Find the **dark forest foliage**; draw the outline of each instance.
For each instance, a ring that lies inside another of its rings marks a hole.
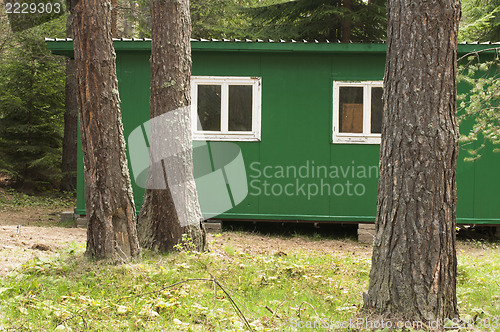
[[[61,147],[63,128],[65,67],[63,58],[49,55],[42,37],[65,37],[65,15],[35,27],[33,22],[13,21],[3,13],[0,17],[0,172],[8,174],[19,186],[37,188],[57,186],[60,179]],[[278,0],[190,0],[193,38],[200,38],[301,39],[334,41],[346,39],[344,32],[349,32],[348,40],[355,42],[368,41],[384,41],[386,18],[385,0],[298,0],[294,1]],[[500,41],[500,0],[464,0],[460,37],[462,41]],[[119,17],[118,28],[123,30],[120,35],[127,37],[150,37],[149,0],[118,0]],[[465,104],[467,115],[480,116],[486,112],[488,117],[498,119],[498,109],[496,104],[486,104],[487,108],[483,107],[480,100],[473,99],[475,103]],[[470,142],[478,136],[482,128],[476,127],[463,142]],[[480,88],[497,86],[496,82],[480,82]],[[500,128],[489,126],[491,137],[496,138],[495,132],[500,132]],[[477,84],[468,79],[464,76],[461,80],[468,80],[468,84]],[[461,70],[461,74],[473,72]]]
[[[491,41],[493,42],[500,41],[500,0],[462,0],[462,12],[461,27],[459,37],[460,41],[477,41],[482,42]]]
[[[377,0],[366,1],[360,0],[295,0],[267,6],[250,9],[246,11],[252,18],[252,25],[253,34],[261,38],[281,39],[328,39],[334,41],[340,40],[357,42],[366,41],[384,41],[386,33],[386,16],[385,1]],[[348,27],[348,35],[344,35],[346,23]]]
[[[192,38],[208,38],[293,39],[329,39],[333,41],[340,40],[344,37],[352,41],[383,41],[385,37],[386,12],[384,0],[373,0],[369,1],[357,0],[344,1],[340,0],[298,0],[294,1],[270,0],[190,0],[193,31]],[[137,33],[139,37],[150,37],[149,0],[139,0],[135,2],[134,11],[129,12],[129,19],[136,21]],[[342,36],[346,22],[349,26],[349,36]]]
[[[60,177],[61,145],[63,130],[64,98],[64,84],[65,80],[64,61],[61,57],[52,56],[46,48],[43,36],[51,36],[64,37],[64,19],[62,17],[34,28],[10,34],[9,46],[4,49],[1,55],[2,59],[0,67],[0,171],[9,175],[17,186],[30,190],[47,188],[57,186]]]

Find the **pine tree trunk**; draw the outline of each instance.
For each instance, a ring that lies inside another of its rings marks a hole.
[[[341,42],[344,43],[349,43],[351,38],[351,16],[350,14],[352,10],[352,4],[351,0],[343,0],[343,4],[344,12],[345,12],[344,17],[342,21],[342,37]]]
[[[420,1],[410,0],[388,0],[388,27],[387,56],[384,88],[384,122],[380,155],[380,175],[378,191],[376,230],[368,295],[365,300],[365,308],[381,314],[419,320],[426,322],[457,317],[456,278],[457,263],[455,245],[456,203],[456,162],[458,151],[458,131],[456,119],[456,57],[458,25],[460,14],[459,0]]]
[[[85,169],[86,199],[86,208],[88,222],[86,255],[96,259],[126,260],[137,256],[139,250],[136,229],[136,216],[126,158],[117,81],[116,75],[115,54],[112,43],[111,28],[111,2],[104,0],[80,0],[75,4],[74,29],[74,47],[81,135]]]
[[[118,38],[118,32],[117,28],[118,14],[117,12],[118,0],[111,0],[112,7],[111,16],[111,33],[113,38]]]
[[[62,166],[61,168],[63,176],[60,187],[61,191],[72,191],[76,190],[77,171],[77,137],[78,115],[77,88],[75,78],[75,68],[74,59],[68,58],[66,62],[65,104],[64,125],[64,135],[62,147]],[[69,10],[66,27],[67,37],[72,38],[73,36],[72,25],[72,1],[67,1]]]
[[[148,184],[138,223],[139,238],[141,246],[161,251],[169,251],[182,242],[184,234],[190,239],[184,243],[201,252],[205,246],[205,232],[201,223],[202,217],[199,205],[193,173],[191,120],[189,108],[190,102],[191,53],[190,42],[191,27],[188,0],[151,0],[152,43],[151,48],[151,119],[150,163]],[[173,154],[176,157],[166,157]]]

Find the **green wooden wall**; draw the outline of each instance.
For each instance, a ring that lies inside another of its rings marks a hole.
[[[218,217],[236,219],[297,220],[339,221],[374,221],[376,210],[379,146],[359,144],[332,144],[332,86],[334,80],[383,80],[385,57],[385,46],[369,45],[341,46],[273,44],[269,46],[241,42],[239,48],[232,43],[198,42],[193,44],[193,76],[241,76],[262,77],[262,133],[260,142],[237,142],[242,152],[245,162],[250,192],[243,202]],[[459,157],[457,172],[458,194],[458,223],[500,224],[500,154],[492,152],[491,147],[487,147],[482,158],[473,162],[463,162],[463,152]],[[148,42],[139,47],[117,47],[117,70],[125,137],[139,125],[149,119],[149,83],[150,79]],[[292,178],[281,177],[276,171],[279,166],[305,170],[308,165],[310,171],[313,165],[327,167],[329,173],[337,171],[338,177],[324,175]],[[77,213],[84,214],[83,166],[80,157]],[[144,191],[133,183],[135,204],[140,208]],[[288,184],[293,184],[293,196],[283,192],[278,196],[279,188],[284,188]],[[321,187],[325,188],[325,183],[336,190],[334,194],[327,195],[325,190],[321,195]],[[268,191],[274,185],[275,190],[268,195],[264,193],[264,180],[269,184]],[[465,45],[459,52],[467,52],[472,45]],[[308,189],[315,193],[316,185],[318,189],[317,195],[308,195]],[[59,46],[54,43],[48,47],[54,50]],[[262,174],[266,166],[266,176]]]

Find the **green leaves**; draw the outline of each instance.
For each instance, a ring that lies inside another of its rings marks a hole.
[[[469,155],[465,160],[474,160],[480,157],[487,143],[496,146],[500,145],[500,78],[499,80],[500,60],[498,53],[490,60],[484,60],[487,56],[486,54],[480,59],[479,55],[467,57],[467,62],[459,67],[458,83],[469,88],[468,93],[458,95],[457,101],[458,119],[460,125],[461,123],[462,134],[460,138],[460,142],[467,151]]]
[[[333,41],[342,39],[344,20],[350,21],[350,35],[348,39],[355,41],[385,41],[386,29],[386,14],[384,1],[369,1],[353,0],[350,10],[343,6],[341,1],[319,0],[298,0],[260,7],[248,10],[249,16],[253,18],[252,25],[252,33],[260,38],[283,39],[329,39]]]
[[[478,41],[482,42],[487,41],[500,41],[500,0],[462,0],[462,16],[459,34],[459,41]]]
[[[360,0],[352,0],[351,9],[344,8],[341,1],[321,0],[299,0],[293,1],[277,0],[191,0],[190,4],[193,38],[264,39],[330,39],[334,41],[341,38],[342,26],[345,18],[350,21],[351,31],[350,40],[355,41],[385,41],[386,29],[386,16],[385,1],[379,0],[364,1]],[[134,4],[134,10],[128,19],[136,22],[135,26],[138,37],[150,37],[149,14],[149,0],[136,0]]]
[[[0,63],[0,170],[11,175],[17,184],[33,190],[57,186],[60,176],[61,146],[63,131],[65,68],[64,59],[50,55],[45,46],[43,36],[61,36],[65,30],[65,19],[62,17],[34,28],[11,35],[14,40],[5,52],[5,60]]]

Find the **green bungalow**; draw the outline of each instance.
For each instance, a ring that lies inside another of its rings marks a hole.
[[[284,41],[192,40],[192,101],[195,171],[202,210],[205,216],[225,220],[263,220],[367,223],[375,220],[383,85],[386,44],[354,44]],[[144,187],[139,164],[133,163],[141,157],[147,161],[147,154],[132,151],[132,138],[141,136],[149,119],[150,75],[150,40],[114,40],[124,129],[128,147],[129,162],[136,206],[140,208],[143,198]],[[458,222],[464,224],[500,225],[500,153],[493,153],[492,146],[487,146],[481,159],[468,162],[460,155],[457,170],[458,194]],[[55,54],[72,56],[71,40],[48,39],[48,48]],[[80,154],[78,168],[77,214],[85,214],[82,158]],[[458,50],[459,55],[493,47],[488,44],[460,44]],[[205,175],[218,173],[224,184],[216,189],[213,182],[202,180]]]

